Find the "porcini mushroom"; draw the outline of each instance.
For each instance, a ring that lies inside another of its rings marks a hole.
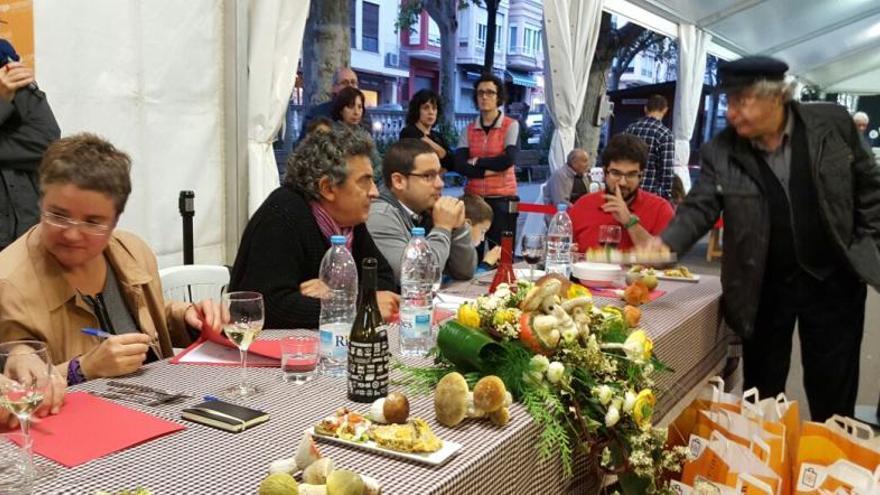
[[[505,399],[506,389],[502,380],[498,376],[490,375],[479,380],[475,386],[473,392],[474,400],[474,406],[478,409],[486,413],[494,412],[503,407]]]
[[[443,425],[448,427],[452,427],[458,424],[466,417],[467,411],[468,385],[464,377],[460,373],[452,372],[443,377],[438,383],[436,388],[434,397],[435,411],[438,422]]]

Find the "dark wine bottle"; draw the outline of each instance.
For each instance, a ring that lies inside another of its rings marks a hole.
[[[516,279],[513,267],[513,233],[509,231],[503,231],[501,241],[501,252],[500,261],[495,276],[492,281],[489,291],[494,292],[498,285],[502,283],[506,283],[512,287],[516,287]]]
[[[373,258],[364,258],[362,266],[362,282],[357,309],[357,315],[349,337],[347,366],[348,370],[348,399],[357,402],[372,402],[387,395],[389,379],[389,362],[390,358],[387,329],[383,322],[377,300],[377,260]]]

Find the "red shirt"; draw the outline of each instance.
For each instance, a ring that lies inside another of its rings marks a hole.
[[[578,250],[583,252],[588,248],[599,247],[598,236],[600,225],[620,225],[610,213],[604,212],[601,208],[605,201],[605,192],[601,191],[583,196],[567,211],[572,221],[574,240],[578,245]],[[639,189],[632,203],[628,205],[630,212],[639,217],[640,223],[649,233],[655,236],[662,232],[674,215],[674,211],[668,201],[658,195]],[[627,250],[633,248],[633,243],[626,228],[621,225],[622,233],[618,249]]]

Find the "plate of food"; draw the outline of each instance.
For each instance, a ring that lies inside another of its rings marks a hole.
[[[461,445],[454,442],[442,440],[435,435],[425,420],[417,417],[410,418],[401,423],[393,423],[383,424],[372,421],[365,415],[341,407],[331,416],[326,417],[308,431],[318,439],[365,450],[392,457],[410,460],[431,465],[440,465],[444,463],[460,449]]]

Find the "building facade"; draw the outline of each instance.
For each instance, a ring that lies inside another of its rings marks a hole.
[[[400,108],[401,98],[400,89],[402,80],[409,77],[409,72],[400,67],[400,39],[397,34],[395,26],[399,11],[399,0],[350,0],[350,24],[351,66],[358,75],[360,89],[365,93],[366,107]]]

